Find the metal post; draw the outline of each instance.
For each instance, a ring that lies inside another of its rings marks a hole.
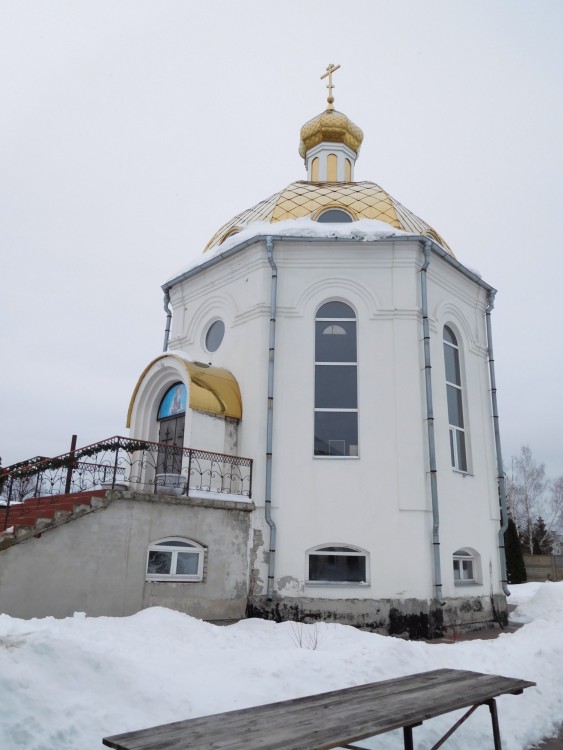
[[[115,487],[115,484],[118,465],[119,452],[120,446],[120,440],[118,436],[117,444],[115,452],[115,457],[113,470],[112,489],[112,491]]]
[[[13,484],[14,479],[13,476],[10,476],[9,481],[9,486],[7,502],[5,513],[4,522],[4,530],[8,527],[8,523],[11,503]]]
[[[498,717],[495,698],[487,701],[491,715],[494,743],[494,750],[502,750],[499,726],[498,721]]]
[[[185,492],[186,496],[189,496],[190,480],[191,473],[192,457],[192,449],[188,449],[189,453],[188,469],[186,483],[186,488]]]
[[[404,742],[404,746],[405,750],[414,750],[413,738],[412,731],[412,726],[403,727]]]
[[[76,447],[77,439],[77,435],[72,435],[70,451],[71,456],[70,463],[68,467],[67,472],[65,487],[65,494],[69,494],[70,492],[72,480],[72,475],[74,463],[74,454]]]

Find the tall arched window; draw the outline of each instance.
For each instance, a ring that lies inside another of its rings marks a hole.
[[[315,182],[319,181],[319,159],[320,158],[316,157],[312,160],[311,169],[311,181]]]
[[[333,301],[322,305],[318,311],[315,322],[315,413],[314,456],[324,456],[349,457],[358,455],[357,363],[356,316],[351,307],[343,302]]]
[[[157,474],[180,474],[182,466],[182,452],[184,436],[187,391],[184,383],[178,382],[171,386],[164,395],[160,404],[157,416],[159,424],[159,437],[158,442],[164,446],[159,452],[157,464]]]
[[[451,328],[445,325],[443,333],[445,372],[447,395],[451,461],[453,467],[461,471],[467,471],[466,439],[463,408],[463,398],[459,350],[458,342]]]
[[[327,158],[327,181],[332,182],[337,181],[337,169],[338,163],[336,154],[330,153]]]

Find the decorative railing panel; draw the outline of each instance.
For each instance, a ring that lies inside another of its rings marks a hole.
[[[0,470],[0,503],[4,511],[4,529],[8,524],[10,507],[30,499],[103,489],[126,489],[165,494],[184,495],[195,492],[237,495],[250,498],[252,490],[252,459],[120,437],[114,437],[53,458],[36,457]]]

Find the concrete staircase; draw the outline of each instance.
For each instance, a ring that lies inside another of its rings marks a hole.
[[[31,537],[38,537],[45,531],[56,527],[89,513],[107,506],[108,502],[106,490],[93,490],[62,495],[34,498],[10,506],[6,524],[6,508],[0,507],[0,550],[4,549]]]

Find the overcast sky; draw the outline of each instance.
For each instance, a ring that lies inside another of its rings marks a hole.
[[[362,127],[366,135],[354,177],[375,182],[441,232],[461,261],[498,289],[493,325],[504,463],[527,442],[552,476],[563,474],[562,204],[563,200],[563,3],[559,0],[409,0],[206,1],[170,0],[4,0],[0,7],[1,142],[0,187],[1,294],[0,451],[4,465],[39,454],[50,456],[66,452],[73,432],[81,446],[125,431],[125,416],[131,392],[142,369],[162,348],[165,320],[160,285],[199,253],[222,222],[306,174],[297,151],[300,125],[324,109],[326,90],[319,78],[329,62],[342,65],[334,77],[336,106]]]

